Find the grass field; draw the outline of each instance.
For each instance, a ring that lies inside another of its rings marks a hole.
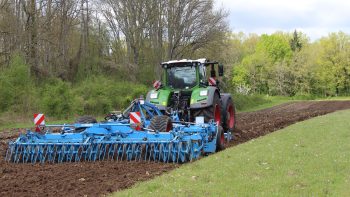
[[[31,117],[25,120],[19,121],[15,121],[4,124],[0,124],[0,132],[3,130],[7,129],[18,128],[30,128],[34,127],[34,124],[32,119],[30,119]],[[45,124],[67,124],[74,123],[76,119],[77,118],[72,118],[65,120],[60,120],[53,118],[46,118],[45,122],[47,123]],[[98,120],[96,121],[100,121],[104,120],[104,117],[100,116],[99,116],[95,118]]]
[[[284,103],[300,101],[301,100],[293,100],[292,98],[288,97],[283,97],[277,96],[269,97],[263,96],[265,97],[261,97],[266,101],[264,102],[260,102],[262,103],[257,105],[255,104],[253,102],[253,104],[245,106],[243,109],[239,110],[236,111],[240,112],[247,112],[260,110],[268,108],[279,105]]]
[[[268,135],[228,149],[195,162],[186,164],[175,170],[149,181],[140,183],[130,189],[115,193],[112,196],[350,196],[350,125],[348,120],[350,116],[350,110],[338,112],[304,121]]]

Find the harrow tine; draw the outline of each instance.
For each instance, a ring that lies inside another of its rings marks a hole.
[[[117,146],[119,145],[115,144],[112,144],[112,150],[110,150],[110,153],[112,153],[112,155],[110,159],[111,161],[114,160],[114,156],[116,151],[117,151]]]
[[[58,153],[57,151],[58,147],[57,149],[58,145],[55,144],[52,150],[53,151],[52,154],[53,152],[52,163],[55,163],[56,162],[56,158],[58,162],[58,155],[57,157]]]
[[[24,158],[26,151],[26,146],[28,145],[19,145],[21,149],[20,151],[20,155],[16,157],[18,157],[18,159],[15,159],[17,160],[13,162],[18,163],[22,161],[23,164],[24,162]]]
[[[164,152],[163,148],[164,150],[163,143],[159,143],[159,161],[163,161],[164,157],[163,159],[163,150]]]
[[[77,149],[78,147],[77,152],[75,156],[75,160],[74,158],[75,162],[80,162],[82,153],[83,153],[83,146],[82,145],[78,145],[77,147]]]
[[[150,162],[152,157],[154,153],[153,149],[154,151],[154,144],[150,144],[148,152],[149,161],[148,159],[149,163]]]
[[[109,150],[109,144],[104,144],[103,147],[104,147],[103,150],[103,155],[102,160],[104,160],[105,159],[106,151]],[[101,159],[100,158],[100,160],[101,160]]]
[[[46,158],[47,154],[47,146],[49,145],[43,145],[43,152],[42,156],[41,163],[45,163]]]
[[[15,148],[13,158],[13,162],[18,163],[17,160],[20,160],[16,158],[18,158],[18,153],[19,151],[18,150],[21,145],[19,145],[15,146],[14,150]]]
[[[14,145],[10,143],[9,146],[8,150],[7,148],[6,154],[5,161],[10,162],[12,160],[13,148]]]
[[[129,161],[132,159],[133,155],[133,146],[131,144],[127,144],[126,153],[126,160]]]
[[[122,152],[121,161],[123,161],[126,157],[127,144],[123,144],[122,147],[123,147]]]
[[[20,146],[21,148],[21,145],[15,145],[11,147],[11,153],[9,162],[10,161],[14,161],[12,162],[19,163],[17,162],[18,152],[21,152],[19,151],[18,150]]]
[[[46,155],[46,161],[50,163],[52,155],[52,148],[51,150],[52,146],[50,143],[48,146],[47,144]]]
[[[149,151],[148,148],[149,150],[149,145],[147,144],[145,144],[144,153],[144,160],[147,161],[147,156]]]
[[[135,153],[136,157],[135,155],[135,161],[140,161],[142,153],[142,144],[136,144],[136,148]]]
[[[26,145],[25,149],[24,147],[24,152],[22,160],[24,164],[25,163],[28,161],[29,157],[29,145]]]

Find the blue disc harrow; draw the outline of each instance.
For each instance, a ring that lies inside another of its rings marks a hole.
[[[9,142],[5,160],[9,162],[18,163],[48,163],[79,162],[86,161],[88,162],[113,160],[114,161],[138,161],[142,160],[160,162],[167,162],[182,163],[198,159],[203,154],[213,153],[216,151],[218,134],[218,125],[213,121],[209,123],[193,123],[179,122],[175,114],[171,130],[167,132],[149,129],[148,126],[154,116],[162,115],[160,111],[153,105],[148,103],[140,102],[136,100],[132,104],[123,114],[105,122],[89,124],[51,125],[47,125],[46,128],[53,128],[61,127],[61,133],[54,133],[49,129],[44,133],[40,133],[29,131],[18,138],[14,141]],[[138,111],[141,116],[141,129],[136,129],[134,125],[129,122],[128,113]]]
[[[84,131],[80,133],[51,133],[41,134],[29,131],[25,135],[21,135],[16,141],[10,142],[7,150],[5,159],[9,162],[20,163],[53,163],[109,160],[120,161],[125,160],[129,161],[133,160],[138,161],[143,160],[150,161],[171,162],[182,163],[198,159],[203,152],[215,152],[214,136],[216,125],[214,124],[203,125],[193,130],[194,126],[187,126],[179,125],[174,127],[172,131],[168,132],[137,131],[132,129],[129,125],[121,124],[97,124],[92,125]],[[206,133],[212,129],[214,138],[211,139]],[[115,132],[109,132],[110,128],[115,128]],[[81,125],[74,125],[80,127]]]

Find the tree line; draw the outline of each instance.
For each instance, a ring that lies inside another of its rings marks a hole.
[[[350,95],[350,35],[343,32],[331,33],[327,36],[312,42],[304,33],[295,31],[294,33],[287,33],[279,32],[269,35],[244,35],[243,33],[231,35],[231,41],[233,46],[238,47],[237,60],[234,64],[233,74],[231,82],[235,87],[238,92],[245,93],[292,96],[298,95],[313,96],[333,96]]]
[[[333,33],[312,42],[303,32],[278,32],[268,35],[234,33],[228,28],[227,17],[229,13],[222,8],[214,8],[213,0],[75,0],[0,0],[0,113],[9,112],[48,112],[53,116],[67,116],[76,113],[101,114],[111,109],[119,109],[128,104],[130,100],[141,93],[145,94],[152,81],[160,77],[160,62],[172,59],[194,59],[204,57],[224,63],[226,70],[226,75],[222,84],[227,90],[240,94],[259,94],[293,96],[329,96],[350,95],[350,36],[342,32]]]
[[[225,35],[228,30],[225,18],[228,14],[222,9],[214,9],[213,0],[145,0],[139,1],[129,0],[0,0],[0,69],[9,66],[11,58],[18,54],[22,55],[30,68],[31,75],[38,79],[50,77],[58,77],[65,81],[74,82],[89,75],[102,74],[107,75],[121,73],[128,73],[130,77],[138,74],[142,77],[143,72],[153,75],[158,73],[158,69],[154,66],[165,60],[193,56],[199,49],[207,47],[212,43],[219,42],[225,39]]]

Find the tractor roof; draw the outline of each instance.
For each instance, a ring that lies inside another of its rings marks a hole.
[[[167,62],[163,62],[162,65],[165,64],[170,64],[183,63],[181,64],[186,63],[194,63],[198,62],[199,63],[205,63],[206,61],[206,59],[204,58],[200,58],[202,59],[192,60],[187,59],[177,60],[171,60]]]
[[[194,65],[192,64],[194,63],[198,63],[206,65],[217,64],[219,63],[215,61],[213,62],[211,62],[205,58],[199,58],[201,59],[193,60],[188,59],[176,60],[172,60],[165,62],[161,63],[162,66],[173,67],[177,67],[177,66],[181,67]]]

